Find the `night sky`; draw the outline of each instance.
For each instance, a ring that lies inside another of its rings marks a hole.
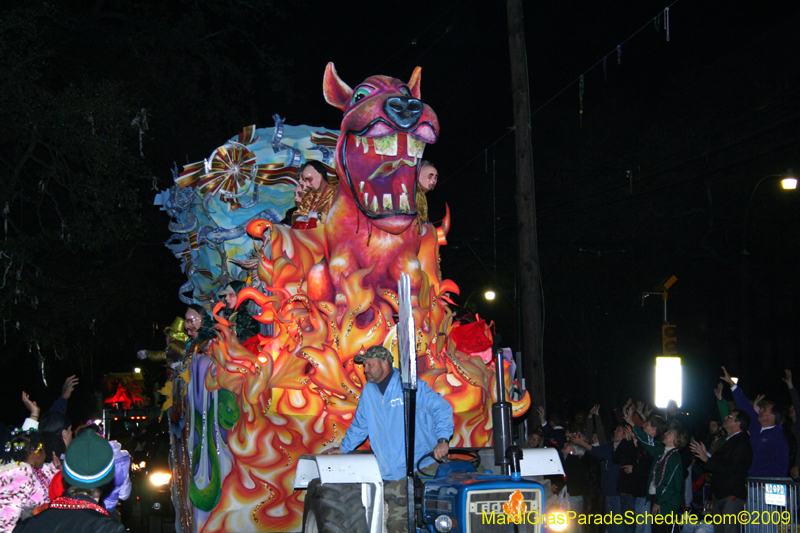
[[[747,226],[747,257],[741,254],[744,213],[754,186],[762,177],[800,168],[800,61],[800,5],[796,2],[643,2],[525,2],[540,262],[545,311],[544,354],[548,407],[568,410],[599,402],[607,406],[635,394],[651,398],[653,358],[661,348],[662,301],[655,296],[642,303],[641,294],[672,274],[679,279],[670,292],[669,319],[678,326],[679,353],[684,359],[686,409],[710,412],[719,364],[727,364],[749,394],[773,391],[776,401],[789,402],[778,372],[787,365],[798,370],[798,321],[800,315],[798,195],[779,192],[776,179],[765,179],[754,196]],[[116,55],[103,31],[72,31],[59,52],[62,61],[83,73],[82,83],[116,80],[153,114],[143,149],[147,165],[161,190],[171,185],[170,166],[200,160],[246,125],[273,126],[271,114],[279,113],[289,123],[339,128],[341,112],[325,104],[321,91],[323,69],[330,60],[351,88],[373,73],[407,79],[415,66],[422,66],[422,99],[438,113],[442,136],[424,152],[440,171],[439,185],[428,197],[432,221],[440,220],[449,204],[452,228],[441,254],[442,274],[462,287],[459,303],[469,302],[486,320],[494,320],[505,345],[519,349],[516,307],[517,248],[513,125],[506,9],[503,1],[428,2],[282,5],[279,14],[223,19],[246,30],[251,37],[228,43],[222,50],[233,66],[226,107],[209,97],[206,108],[175,105],[158,115],[168,100],[199,101],[194,87],[170,78],[183,71],[173,65]],[[97,347],[105,345],[104,334],[130,349],[96,350],[91,360],[51,361],[50,389],[42,389],[34,359],[21,352],[12,367],[47,406],[72,365],[87,383],[104,371],[124,371],[136,365],[135,352],[141,348],[161,349],[154,322],[162,329],[181,309],[176,292],[182,281],[178,263],[161,244],[168,237],[166,216],[152,207],[149,175],[140,194],[146,253],[132,257],[149,270],[148,299],[130,310],[134,317],[104,316]],[[147,35],[151,17],[154,32],[164,28],[164,19],[185,22],[196,11],[215,18],[207,2],[167,2],[158,8],[135,2],[83,2],[66,9],[79,20],[100,4],[100,23],[129,28],[123,15],[137,13],[129,38]],[[17,408],[20,380],[3,378],[3,399]],[[201,54],[187,57],[181,68],[207,69]],[[482,300],[482,291],[490,286],[501,293],[492,304]],[[210,23],[202,27],[203,35],[231,35]],[[252,52],[250,44],[271,48],[267,59]],[[668,4],[670,41],[666,41],[663,13]],[[579,115],[579,77],[583,76],[583,116]]]

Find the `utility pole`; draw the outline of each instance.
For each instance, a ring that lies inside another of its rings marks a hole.
[[[521,0],[507,0],[509,42],[515,127],[516,161],[517,184],[516,189],[516,199],[518,227],[520,287],[516,304],[522,318],[523,363],[526,386],[531,396],[532,404],[544,406],[544,376],[542,346],[542,300],[539,263],[531,132],[531,119],[526,47],[523,20],[523,9]],[[532,407],[527,414],[528,420],[535,424],[539,421]]]

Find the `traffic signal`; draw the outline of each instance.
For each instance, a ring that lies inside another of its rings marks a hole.
[[[677,354],[677,327],[673,325],[662,325],[662,342],[663,354],[668,355],[673,355]]]

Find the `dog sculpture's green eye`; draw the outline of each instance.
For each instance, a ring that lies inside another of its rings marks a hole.
[[[354,92],[352,100],[352,103],[355,103],[367,96],[371,93],[371,89],[364,87],[360,87]]]
[[[406,96],[411,96],[411,94],[410,90],[406,87],[402,87],[401,89],[401,93]]]

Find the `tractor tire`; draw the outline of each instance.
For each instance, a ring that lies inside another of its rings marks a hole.
[[[366,512],[361,500],[361,488],[359,484],[321,484],[318,478],[309,483],[304,505],[303,526],[303,533],[369,533],[369,526],[366,519]]]

